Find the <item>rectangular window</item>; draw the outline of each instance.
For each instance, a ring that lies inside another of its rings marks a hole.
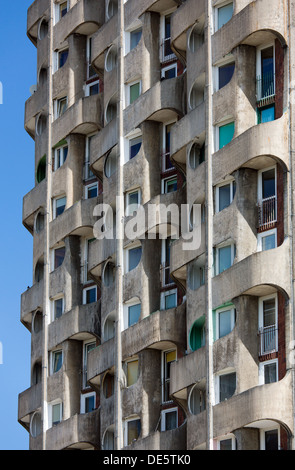
[[[95,392],[90,392],[92,393],[82,394],[81,397],[81,413],[88,413],[94,411],[96,408],[96,396]]]
[[[235,255],[235,246],[232,242],[231,244],[219,247],[216,248],[215,263],[215,269],[216,275],[220,274],[231,267],[233,263]]]
[[[88,304],[93,303],[97,301],[97,286],[94,286],[86,288],[83,291],[83,304]]]
[[[278,346],[277,329],[277,318],[278,314],[277,309],[277,298],[276,294],[271,296],[263,297],[259,299],[259,323],[260,345],[260,355],[262,355],[277,351]]]
[[[55,299],[53,301],[53,320],[55,320],[61,317],[64,311],[64,299],[62,296],[61,298]]]
[[[216,322],[217,338],[220,338],[227,335],[228,334],[233,330],[235,322],[235,309],[233,308],[226,308],[228,309],[224,309],[218,310],[216,312]]]
[[[138,153],[141,147],[142,143],[142,137],[140,134],[140,136],[133,138],[129,140],[129,159],[131,159],[135,157]]]
[[[129,92],[128,101],[128,105],[132,104],[140,95],[141,93],[141,82],[139,81],[132,84],[128,85],[128,94]]]
[[[279,443],[278,434],[279,434],[277,429],[273,430],[265,431],[265,450],[278,450],[279,448]]]
[[[84,389],[88,387],[87,380],[88,382],[88,355],[92,349],[93,350],[96,346],[96,343],[94,342],[87,342],[89,343],[84,343],[83,354],[83,387]]]
[[[274,105],[263,107],[258,109],[258,124],[262,123],[266,123],[275,120],[275,105],[273,104]]]
[[[140,191],[139,189],[135,189],[137,190],[129,191],[126,195],[126,216],[130,216],[132,215],[137,211],[140,204]]]
[[[128,249],[127,252],[127,272],[128,272],[132,270],[136,268],[139,263],[141,258],[142,251],[142,247],[140,246],[137,247]]]
[[[137,382],[138,376],[138,360],[133,360],[135,361],[128,361],[127,364],[127,387],[131,386]]]
[[[66,62],[68,57],[69,51],[68,49],[64,49],[66,50],[59,51],[58,54],[58,69],[62,68]]]
[[[170,430],[175,429],[178,427],[178,410],[177,408],[173,408],[171,409],[163,410],[161,414],[161,431],[166,431]]]
[[[64,145],[60,147],[59,147],[54,150],[54,171],[55,171],[62,166],[65,162],[67,158],[68,152],[68,145]]]
[[[231,63],[223,65],[219,67],[218,68],[218,89],[220,89],[222,88],[229,83],[233,75],[235,68],[235,63],[231,62]]]
[[[265,232],[262,232],[258,234],[257,245],[257,251],[264,251],[276,248],[277,244],[277,233],[276,229],[272,229]]]
[[[58,403],[51,405],[51,418],[52,426],[54,426],[60,423],[62,419],[62,403]]]
[[[57,99],[55,102],[55,117],[56,119],[63,115],[67,108],[68,101],[67,97],[62,97],[64,98]]]
[[[225,450],[227,451],[236,449],[236,440],[234,436],[232,437],[223,439],[219,439],[218,442],[218,450]]]
[[[98,183],[94,183],[90,185],[87,185],[85,188],[85,198],[88,199],[94,198],[98,196]]]
[[[230,181],[229,183],[220,185],[216,187],[216,212],[220,212],[231,204],[234,198],[236,189],[236,185],[235,181]]]
[[[54,270],[61,266],[64,260],[65,256],[65,246],[58,248],[54,250]]]
[[[68,10],[68,6],[67,2],[63,2],[59,4],[60,18],[61,18],[66,15],[66,14]]]
[[[257,63],[256,67],[257,71],[256,88],[257,102],[261,105],[269,103],[271,98],[272,100],[275,95],[275,51],[274,44],[269,44],[271,45],[261,47],[257,49]]]
[[[222,6],[218,8],[217,9],[217,29],[219,29],[231,19],[233,14],[233,3],[229,3],[227,4]]]
[[[128,325],[129,327],[138,322],[140,318],[141,310],[141,304],[137,304],[128,307]]]
[[[277,359],[271,361],[261,362],[260,365],[259,376],[260,374],[260,384],[266,384],[273,383],[278,381],[278,363]]]
[[[219,375],[218,377],[219,381],[218,402],[221,402],[226,400],[232,397],[235,392],[236,388],[236,373],[230,373],[228,374]]]
[[[162,179],[162,193],[165,194],[177,191],[177,176],[169,178]]]
[[[61,369],[63,362],[63,355],[62,350],[55,350],[57,351],[52,351],[51,356],[51,373],[53,374],[57,372]]]
[[[125,421],[124,432],[124,444],[125,446],[130,445],[139,438],[141,430],[141,422],[139,418],[137,419],[133,419],[127,420]]]
[[[64,212],[66,205],[66,197],[60,197],[62,198],[57,198],[53,200],[53,218],[55,218],[62,214]]]
[[[170,368],[172,363],[176,361],[176,350],[171,350],[169,351],[164,351],[162,355],[162,366],[163,370],[162,374],[162,385],[163,383],[162,392],[162,402],[165,403],[171,401],[170,396]]]
[[[218,134],[217,136],[218,140],[218,144],[217,149],[221,149],[229,143],[230,143],[233,138],[235,129],[235,125],[234,121],[224,125],[220,125],[218,128]]]
[[[164,79],[168,79],[175,78],[177,75],[177,64],[173,64],[171,65],[170,65],[161,69],[161,78]]]
[[[142,35],[142,28],[139,28],[131,32],[130,33],[130,51],[136,47],[140,40]]]

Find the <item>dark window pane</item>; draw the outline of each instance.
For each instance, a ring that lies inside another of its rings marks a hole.
[[[93,411],[95,408],[95,397],[94,395],[92,396],[86,397],[85,402],[85,412],[87,413]]]
[[[278,450],[278,430],[271,430],[265,432],[265,450]]]
[[[96,302],[96,288],[94,287],[95,288],[88,289],[86,292],[86,303],[88,304],[94,302]]]
[[[235,64],[233,63],[231,64],[229,64],[219,67],[219,89],[220,89],[226,85],[228,83],[229,83],[233,75],[235,67]]]
[[[136,47],[140,40],[142,35],[142,30],[141,28],[135,31],[131,32],[130,37],[130,50],[131,50]]]
[[[264,366],[264,380],[265,384],[272,383],[277,381],[277,370],[276,363],[272,363]]]
[[[219,379],[220,379],[220,401],[223,401],[229,398],[234,394],[236,387],[236,374],[234,373],[230,373],[232,374],[221,375]]]
[[[63,312],[63,299],[56,299],[54,303],[54,307],[55,319],[56,319],[60,318]]]
[[[231,201],[230,198],[230,184],[226,185],[219,187],[219,211],[221,211],[225,208],[229,206]]]
[[[61,247],[61,248],[55,250],[54,255],[54,269],[57,269],[63,262],[65,255],[65,247]]]
[[[87,191],[88,199],[95,197],[97,197],[98,193],[98,189],[97,186],[92,186],[90,187],[89,187]]]
[[[129,258],[129,271],[130,271],[135,268],[138,264],[140,260],[142,251],[141,247],[137,247],[139,248],[130,249],[128,254]]]
[[[220,442],[220,450],[232,450],[232,439],[226,439],[221,441]]]
[[[263,199],[274,196],[276,192],[275,189],[275,169],[271,169],[262,173],[262,195]]]
[[[141,312],[141,304],[136,304],[138,305],[135,305],[128,307],[128,326],[131,326],[139,321],[140,316]]]
[[[165,430],[171,430],[177,428],[177,411],[172,411],[174,412],[167,412],[165,415]]]
[[[66,63],[68,56],[68,50],[66,50],[59,53],[59,68],[64,67],[62,66]]]

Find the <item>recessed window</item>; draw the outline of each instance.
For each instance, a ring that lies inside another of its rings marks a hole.
[[[107,178],[109,178],[116,172],[117,168],[117,159],[118,161],[117,149],[115,146],[110,152],[106,158],[105,165],[105,174]]]
[[[272,229],[258,234],[257,243],[257,251],[264,251],[276,248],[277,244],[277,231],[276,229]]]
[[[232,62],[224,65],[219,66],[218,69],[218,87],[216,88],[220,89],[222,88],[229,83],[234,73],[235,68],[235,64],[236,63]]]
[[[94,341],[83,342],[83,381],[82,385],[84,389],[88,387],[88,356],[91,350],[92,351],[96,346],[96,342]]]
[[[32,417],[30,425],[30,432],[32,437],[35,438],[42,433],[42,420],[41,413],[39,412],[35,412]]]
[[[260,384],[266,384],[273,383],[278,381],[278,361],[279,360],[275,359],[274,360],[262,362],[259,365],[259,380]]]
[[[261,105],[266,105],[270,100],[274,98],[275,94],[275,52],[274,44],[268,45],[257,48],[257,62],[256,71],[257,75],[256,82],[256,90],[257,102]]]
[[[162,194],[165,194],[177,191],[177,176],[173,176],[175,177],[166,178],[162,180]]]
[[[115,449],[114,440],[114,435],[113,426],[110,426],[107,430],[104,435],[103,442],[103,450],[113,450]]]
[[[231,19],[233,14],[233,4],[232,2],[223,5],[217,8],[216,11],[217,15],[216,16],[216,30],[218,30],[219,29]]]
[[[136,81],[127,85],[127,96],[126,98],[127,106],[131,105],[140,95],[141,93],[141,81]]]
[[[97,301],[97,286],[92,286],[83,289],[83,304],[88,304],[93,303]]]
[[[215,269],[216,275],[217,275],[228,269],[232,266],[235,256],[235,244],[231,243],[226,245],[216,247],[215,252]]]
[[[189,345],[192,351],[195,351],[200,348],[204,346],[205,346],[206,338],[206,327],[205,316],[201,316],[200,318],[195,321],[190,330],[189,337]]]
[[[259,299],[259,328],[260,346],[260,350],[259,354],[260,356],[274,352],[278,350],[278,333],[277,328],[278,316],[277,295],[270,295]]]
[[[103,273],[103,281],[106,286],[110,286],[113,285],[115,278],[115,267],[113,263],[108,261],[104,268]]]
[[[138,439],[140,435],[141,429],[141,422],[139,418],[132,418],[124,421],[124,446],[126,446],[130,445]]]
[[[137,190],[130,191],[126,193],[126,211],[125,211],[127,216],[131,216],[132,215],[137,211],[140,204],[141,196],[140,190],[139,189],[135,189]]]
[[[163,63],[167,62],[176,58],[176,57],[171,47],[171,14],[167,14],[169,15],[162,16],[161,19],[161,38],[160,61]]]
[[[94,198],[98,196],[98,184],[97,182],[86,186],[85,187],[85,199],[89,199]]]
[[[266,430],[262,429],[260,434],[261,438],[260,440],[261,444],[261,450],[268,450],[272,451],[272,450],[276,451],[279,450],[280,434],[279,429],[270,429]]]
[[[175,78],[177,75],[177,64],[173,64],[162,68],[161,71],[161,78],[164,79],[168,79]]]
[[[236,189],[236,184],[234,180],[227,183],[219,185],[216,188],[216,212],[220,212],[231,204],[234,198]]]
[[[142,247],[140,246],[135,246],[135,247],[127,249],[125,258],[126,262],[126,272],[130,272],[131,271],[137,267],[141,259],[142,251]]]
[[[218,403],[226,400],[230,398],[234,395],[236,388],[236,374],[235,372],[232,372],[228,373],[217,375],[216,380],[216,403]]]
[[[68,98],[66,97],[61,97],[63,98],[56,99],[54,103],[55,119],[56,119],[62,116],[66,110],[67,108],[68,102]]]
[[[63,246],[53,250],[53,270],[54,270],[61,266],[64,260],[65,256],[65,246]]]
[[[162,411],[161,414],[161,430],[162,432],[170,430],[175,429],[178,427],[178,408],[170,408],[172,409],[167,409]]]
[[[105,70],[108,72],[112,71],[116,66],[117,64],[117,49],[114,47],[116,46],[111,46],[108,50],[105,60]]]
[[[95,410],[96,408],[96,393],[94,392],[89,392],[91,393],[82,394],[81,397],[81,412],[82,414],[91,412]]]
[[[233,330],[235,323],[235,308],[226,307],[225,308],[219,309],[216,312],[216,330],[217,338],[221,338],[227,335]]]
[[[126,365],[127,369],[126,378],[127,376],[127,387],[129,387],[136,383],[138,379],[138,367],[139,363],[138,359],[136,359],[134,360],[128,361]]]
[[[193,415],[197,415],[201,412],[206,409],[206,394],[195,385],[192,389],[190,394],[189,397],[189,407],[190,411]]]
[[[108,1],[107,8],[107,19],[109,19],[117,13],[118,9],[118,1],[116,0],[106,0]]]
[[[217,444],[217,449],[220,450],[225,450],[227,451],[232,450],[236,450],[236,439],[234,435],[231,437],[227,436],[226,438],[222,438],[218,439]]]
[[[62,166],[65,162],[67,158],[68,154],[68,145],[66,144],[63,145],[54,149],[54,171],[55,171]]]
[[[104,378],[103,383],[103,389],[104,397],[107,399],[114,395],[114,375],[110,373],[107,373]]]
[[[62,402],[60,401],[56,401],[58,402],[53,402],[49,404],[48,409],[49,414],[48,419],[48,427],[50,428],[59,424],[62,420]]]
[[[162,403],[166,403],[171,401],[170,394],[170,376],[171,364],[176,361],[177,357],[177,354],[175,348],[174,350],[170,350],[162,352]]]
[[[46,127],[47,119],[46,121],[46,116],[45,116],[41,114],[37,117],[36,122],[36,134],[39,136],[41,136],[44,131]]]
[[[44,155],[40,160],[37,167],[36,177],[38,184],[46,178],[46,155]]]
[[[51,351],[51,373],[53,374],[57,372],[61,369],[63,362],[63,354],[62,350]]]
[[[115,317],[113,314],[109,314],[104,324],[104,332],[103,337],[104,335],[104,340],[107,341],[115,336]]]
[[[129,32],[126,32],[126,53],[127,53],[134,49],[138,44],[142,36],[142,28],[140,27],[137,28]]]
[[[275,120],[275,106],[273,103],[273,105],[262,107],[263,108],[258,108],[257,113],[257,118],[258,124],[270,122],[274,120]]]
[[[174,289],[164,292],[161,293],[161,310],[166,310],[177,307],[177,289]]]
[[[205,145],[201,146],[195,143],[191,146],[191,147],[189,151],[188,160],[189,160],[189,164],[192,169],[196,169],[201,163],[205,161]]]
[[[140,318],[141,312],[141,303],[137,301],[133,301],[135,302],[125,304],[124,307],[124,324],[125,328],[126,328],[130,327],[138,322]]]
[[[233,138],[235,129],[235,124],[234,122],[230,122],[225,124],[217,126],[217,133],[216,137],[217,141],[217,150],[221,149],[229,143],[230,143]]]
[[[205,270],[204,261],[202,260],[198,261],[198,260],[191,263],[188,269],[188,283],[189,287],[191,290],[195,290],[205,284]]]
[[[64,298],[62,297],[60,297],[53,300],[52,301],[52,319],[53,321],[56,320],[61,317],[64,311]]]

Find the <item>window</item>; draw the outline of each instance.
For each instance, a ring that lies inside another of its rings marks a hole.
[[[235,64],[234,62],[230,62],[225,64],[218,67],[218,78],[217,76],[218,82],[217,89],[221,89],[222,88],[229,83],[234,73],[235,68]]]
[[[55,119],[56,119],[62,116],[66,110],[67,109],[68,99],[67,97],[63,97],[59,99],[57,99],[55,100],[54,105],[55,115]]]
[[[92,342],[84,342],[83,345],[83,385],[82,385],[84,389],[88,387],[87,380],[88,382],[88,377],[87,372],[88,374],[88,355],[92,349],[93,350],[96,346],[96,342]]]
[[[173,290],[166,291],[161,293],[161,310],[165,310],[177,307],[177,289],[171,289]]]
[[[44,155],[40,160],[37,167],[36,177],[38,184],[46,178],[46,155]]]
[[[89,199],[94,198],[98,196],[98,184],[97,182],[86,186],[85,187],[85,199]]]
[[[162,180],[162,194],[165,194],[177,191],[177,176],[173,176],[175,177],[166,178]]]
[[[67,61],[69,53],[69,49],[65,49],[58,51],[54,52],[53,57],[53,73],[54,73],[59,69],[63,67]]]
[[[221,149],[222,148],[229,143],[230,143],[233,138],[235,129],[235,124],[234,122],[230,122],[225,124],[217,126],[217,133],[216,137],[217,141],[217,147],[216,145],[217,150]]]
[[[98,78],[98,76],[95,70],[91,64],[92,44],[92,37],[87,37],[86,54],[86,67],[87,65],[86,74],[86,84],[89,83],[90,80],[95,80],[93,79]]]
[[[109,19],[117,13],[118,9],[118,1],[116,0],[107,0],[108,2],[106,11],[107,13],[107,19]]]
[[[32,417],[30,425],[30,432],[31,436],[35,438],[36,437],[41,434],[42,430],[42,420],[40,412],[35,412]]]
[[[162,411],[161,414],[161,432],[170,430],[175,429],[178,427],[178,408],[170,408],[172,409],[167,409]]]
[[[215,254],[215,269],[216,275],[220,274],[224,271],[232,266],[235,256],[235,244],[231,243],[226,245],[216,247]]]
[[[64,212],[66,206],[67,198],[65,197],[61,197],[53,199],[53,217],[54,219],[60,215]]]
[[[234,198],[236,189],[236,184],[234,180],[227,183],[220,185],[219,184],[216,188],[216,212],[220,212],[231,204]]]
[[[205,316],[203,315],[198,319],[194,322],[190,330],[189,337],[189,345],[192,351],[195,351],[200,348],[204,346],[205,346],[206,340],[206,325]]]
[[[276,248],[277,244],[277,231],[276,229],[272,229],[258,234],[257,245],[257,251],[264,251]]]
[[[92,140],[94,136],[95,135],[89,135],[86,137],[85,146],[85,154],[84,173],[84,179],[85,181],[96,177],[94,175],[93,173],[90,169],[91,148],[91,146]]]
[[[233,4],[232,2],[230,3],[224,4],[216,9],[216,30],[220,29],[223,25],[227,23],[232,17],[233,13]]]
[[[174,167],[170,159],[170,141],[171,129],[173,125],[176,122],[172,122],[163,125],[163,138],[162,159],[162,172],[164,172],[169,171],[174,169]]]
[[[83,304],[88,304],[93,303],[97,301],[97,286],[92,286],[83,289]]]
[[[135,210],[136,212],[140,204],[141,194],[139,189],[138,189],[131,191],[127,192],[126,197],[126,216],[134,215]]]
[[[126,365],[127,367],[127,374],[126,372],[127,380],[127,387],[129,387],[136,383],[138,379],[138,368],[139,362],[137,358],[136,360],[128,361]]]
[[[130,418],[130,419],[124,421],[124,446],[130,445],[139,438],[141,430],[141,422],[139,418]]]
[[[113,44],[108,50],[106,55],[105,62],[105,70],[108,72],[112,71],[116,66],[117,64],[117,50],[115,46]]]
[[[205,161],[205,145],[199,146],[198,144],[194,143],[190,148],[188,156],[189,164],[192,169],[196,169],[201,163]]]
[[[278,381],[278,360],[276,359],[274,360],[267,361],[259,363],[259,383],[262,384],[266,384],[273,383]]]
[[[107,373],[104,378],[103,381],[103,392],[106,399],[110,398],[114,393],[114,375],[110,373]]]
[[[229,437],[228,435],[226,438],[222,438],[218,439],[217,444],[217,449],[220,450],[236,450],[236,440],[235,436]]]
[[[55,171],[62,166],[65,162],[67,158],[68,152],[68,145],[66,144],[54,149],[54,171]]]
[[[63,262],[65,257],[65,246],[63,246],[53,250],[53,270],[55,270],[62,265]]]
[[[126,250],[126,272],[128,272],[136,268],[138,265],[140,261],[142,253],[142,247],[140,246],[135,246],[137,247],[130,248]]]
[[[261,446],[261,450],[278,450],[280,449],[279,445],[280,439],[280,434],[279,429],[269,429],[267,430],[261,429],[260,433],[261,439],[260,438]]]
[[[90,246],[93,241],[95,241],[95,238],[86,238],[88,239],[83,239],[81,250],[81,258],[83,265],[80,267],[82,267],[81,272],[81,281],[84,285],[90,282],[94,283],[93,282],[88,273],[89,256]]]
[[[199,288],[201,286],[205,284],[205,267],[202,260],[198,261],[195,261],[191,263],[188,269],[189,270],[188,283],[189,287],[191,290],[195,290]]]
[[[175,62],[174,64],[164,67],[161,70],[161,78],[164,79],[168,79],[175,78],[177,75],[177,65]]]
[[[132,138],[129,141],[129,152],[128,152],[130,160],[135,157],[138,153],[141,147],[142,143],[142,137],[140,134],[139,136]]]
[[[162,240],[161,259],[161,268],[162,274],[161,278],[162,287],[165,287],[175,283],[174,282],[170,275],[170,257],[171,245],[173,241],[170,237],[166,237],[168,238]]]
[[[137,28],[129,32],[126,32],[125,41],[125,54],[129,53],[132,50],[137,46],[142,36],[142,29],[141,27],[137,27]]]
[[[257,74],[256,83],[256,88],[257,102],[261,104],[267,104],[271,98],[273,98],[275,94],[275,51],[274,44],[268,44],[270,45],[259,47],[257,50],[257,61],[256,70]]]
[[[136,299],[128,302],[124,304],[124,309],[123,307],[124,313],[124,329],[125,329],[135,324],[139,321],[141,313],[141,305],[140,300]]]
[[[195,415],[199,414],[201,412],[206,409],[206,394],[195,385],[191,391],[189,398],[189,408],[191,413]]]
[[[161,37],[162,37],[160,53],[160,60],[162,63],[167,62],[176,58],[176,57],[171,47],[171,14],[167,14],[167,15],[161,17]]]
[[[170,372],[171,364],[176,361],[176,350],[171,350],[167,351],[162,352],[162,402],[164,403],[169,402],[171,401],[170,396]]]
[[[110,152],[106,158],[105,165],[105,174],[107,178],[109,178],[116,172],[117,166],[117,157],[118,159],[117,152],[117,147],[114,147]]]
[[[114,450],[115,447],[114,442],[114,435],[113,426],[110,426],[105,433],[103,440],[103,450]]]
[[[83,394],[81,396],[81,412],[82,414],[91,412],[96,409],[96,393],[94,392],[89,392],[91,393]]]
[[[235,324],[235,309],[233,308],[225,307],[227,308],[223,308],[216,311],[216,334],[217,338],[221,338],[225,336],[230,333],[233,329]]]
[[[99,80],[97,80],[90,83],[86,84],[85,92],[85,96],[91,96],[99,94]]]
[[[272,229],[277,219],[277,198],[276,194],[277,192],[276,188],[277,184],[276,179],[276,167],[272,167],[267,169],[259,171],[258,174],[258,223],[260,229]]]
[[[65,16],[68,11],[68,1],[63,2],[63,1],[59,3],[57,3],[55,4],[54,15],[54,22],[55,24],[59,21]]]
[[[127,95],[126,99],[127,103],[127,106],[131,105],[140,95],[141,93],[141,81],[136,81],[127,85]]]
[[[258,108],[257,115],[257,122],[258,124],[265,123],[275,120],[275,106],[273,103],[273,105],[262,107],[263,108]]]
[[[63,362],[63,354],[62,350],[51,351],[51,374],[53,374],[57,372],[61,369]]]
[[[230,373],[226,373],[218,375],[217,374],[216,381],[216,403],[218,403],[226,400],[232,397],[235,392],[236,388],[236,375],[235,371]]]
[[[60,297],[53,300],[52,301],[52,321],[56,320],[61,317],[64,311],[64,298],[62,297]]]
[[[277,294],[259,298],[259,318],[258,322],[259,326],[260,344],[260,355],[267,354],[278,350],[277,320],[278,317]]]
[[[50,403],[48,407],[49,416],[48,417],[48,427],[51,428],[52,426],[56,426],[58,424],[62,421],[62,402],[60,401],[56,401],[51,403]]]

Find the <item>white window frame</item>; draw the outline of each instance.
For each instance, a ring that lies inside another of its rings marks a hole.
[[[273,49],[273,71],[275,75],[275,43],[273,40],[272,42],[259,46],[256,49],[256,77],[260,77],[262,76],[261,57],[261,52],[265,49],[272,47]],[[275,79],[274,81],[274,94],[275,92]]]
[[[232,449],[230,450],[236,450],[236,438],[233,434],[229,434],[218,438],[217,441],[217,450],[220,450],[220,443],[225,440],[231,440],[232,442]]]
[[[220,127],[222,127],[233,122],[235,124],[236,122],[234,118],[235,117],[231,117],[219,122],[214,126],[215,130],[214,134],[215,136],[215,152],[222,150],[218,148],[220,144],[219,139],[219,131]]]
[[[141,204],[141,189],[139,188],[135,188],[132,190],[130,190],[126,192],[125,197],[125,216],[132,216],[137,209],[138,209]],[[129,203],[129,199],[130,195],[134,194],[137,193],[138,195],[138,201],[137,205],[133,204],[133,205]],[[133,207],[133,211],[131,211],[131,207]]]
[[[140,129],[136,129],[133,131],[125,137],[124,141],[125,157],[125,162],[123,163],[126,163],[131,160],[130,157],[130,144],[132,140],[136,139],[141,137],[141,142],[142,140],[142,133]]]
[[[172,63],[174,64],[171,64],[162,68],[161,71],[161,78],[165,79],[165,72],[171,69],[175,69],[175,77],[177,77],[177,63]]]
[[[168,194],[167,191],[167,183],[172,180],[176,180],[177,183],[177,175],[173,175],[175,176],[166,177],[168,178],[163,178],[161,181],[161,187],[162,185],[161,192],[163,194]]]
[[[62,368],[64,361],[64,353],[62,349],[56,349],[51,351],[50,352],[50,375],[55,375],[53,374],[60,372],[58,371],[54,372],[54,366],[53,368],[55,354],[61,352],[62,356]],[[60,368],[59,370],[61,370]]]
[[[139,416],[135,416],[124,419],[123,425],[123,429],[124,447],[125,447],[129,445],[128,442],[128,423],[132,421],[140,421],[140,425],[141,424],[141,420]],[[139,436],[137,437],[140,437],[140,433]]]
[[[56,269],[54,265],[55,261],[55,251],[61,248],[65,248],[65,246],[62,242],[61,244],[51,249],[50,258],[50,264],[51,264],[50,268],[50,272],[52,272]]]
[[[172,13],[176,10],[176,6],[164,12],[160,15],[160,46],[159,53],[160,63],[162,63],[166,61],[168,62],[168,56],[164,56],[164,53],[162,53],[162,43],[164,43],[165,39],[169,39],[165,37],[165,18],[168,16],[172,15]],[[177,58],[173,52],[173,57],[169,58],[169,62],[171,60],[176,60]]]
[[[140,29],[142,30],[142,35],[143,33],[143,26],[141,21],[139,20],[137,20],[134,24],[133,22],[132,28],[128,29],[129,30],[124,31],[124,56],[126,56],[132,50],[131,47],[131,34],[136,31]],[[139,42],[141,41],[142,37],[141,35],[141,38]]]
[[[216,338],[219,339],[220,339],[219,323],[219,318],[220,314],[224,312],[229,311],[231,312],[231,329],[229,333],[228,334],[232,331],[233,331],[235,324],[235,308],[230,306],[226,307],[224,307],[216,310],[215,312],[216,328]]]
[[[87,384],[87,380],[86,382],[87,376],[87,372],[88,372],[87,368],[88,364],[87,362],[88,356],[89,353],[86,353],[88,345],[93,344],[95,345],[93,349],[96,347],[96,341],[94,340],[87,340],[83,342],[82,368],[82,389],[84,390],[90,387]]]
[[[138,78],[129,83],[128,82],[125,86],[125,106],[123,107],[127,107],[131,104],[133,104],[134,103],[130,103],[130,91],[131,87],[137,84],[139,84],[139,94],[138,98],[142,93],[142,82],[141,78]]]
[[[129,327],[128,321],[129,307],[137,305],[140,305],[141,307],[141,302],[139,298],[135,298],[135,297],[131,299],[123,304],[123,325],[122,323],[123,330],[121,331],[128,329]],[[139,320],[140,322],[140,319]]]
[[[260,450],[265,450],[265,432],[275,430],[279,431],[278,432],[278,449],[280,449],[280,427],[278,426],[274,426],[274,425],[267,428],[264,428],[260,429]]]
[[[219,189],[224,186],[230,185],[230,205],[232,204],[234,197],[234,187],[235,179],[229,179],[218,185],[216,186],[215,199],[215,209],[216,213],[222,212],[221,211],[219,208]]]
[[[52,72],[53,74],[60,69],[59,64],[59,56],[62,52],[67,51],[68,51],[69,54],[69,49],[70,48],[66,47],[59,50],[53,51],[53,63]]]
[[[176,410],[176,416],[177,424],[176,428],[178,428],[178,407],[175,407],[171,408],[165,409],[161,411],[161,432],[165,432],[166,430],[166,415],[172,412],[175,412]]]
[[[60,117],[65,113],[68,108],[68,97],[66,96],[64,96],[60,98],[56,98],[54,101],[54,120],[58,119]],[[60,105],[62,101],[66,101],[66,106],[65,110],[61,114]]]
[[[66,195],[62,195],[64,196],[60,196],[53,198],[53,219],[56,219],[57,217],[56,212],[56,208],[57,210],[56,204],[58,200],[65,199],[65,207],[64,212],[66,209],[67,199]]]
[[[124,253],[124,258],[125,264],[124,262],[125,267],[124,272],[126,275],[129,271],[129,251],[133,249],[141,247],[141,251],[142,250],[142,246],[140,242],[134,242],[133,244],[125,248]],[[141,261],[140,259],[139,264]],[[135,267],[134,269],[136,269]]]
[[[80,412],[81,414],[85,414],[86,412],[86,398],[88,398],[94,396],[94,403],[96,399],[96,392],[90,392],[88,393],[81,394],[80,407]],[[96,409],[95,407],[93,411]]]
[[[263,251],[262,248],[262,239],[267,237],[271,235],[275,235],[275,249],[277,246],[277,229],[275,228],[273,229],[258,233],[257,238],[257,250],[258,252]]]
[[[55,321],[56,320],[55,315],[55,302],[59,300],[62,300],[62,314],[63,316],[65,306],[65,302],[64,295],[59,295],[51,299],[51,322]]]
[[[213,77],[214,91],[216,92],[220,89],[219,80],[219,68],[232,63],[235,63],[234,57],[230,52],[226,57],[215,64],[213,68]]]
[[[53,426],[52,416],[53,410],[53,406],[56,405],[60,405],[60,422],[62,421],[63,417],[63,404],[62,400],[58,399],[53,401],[48,404],[48,429],[52,428]]]
[[[175,294],[176,298],[176,303],[175,307],[170,307],[172,308],[176,308],[177,306],[177,288],[175,288],[170,290],[162,292],[161,293],[161,310],[166,310],[165,305],[165,299],[167,296]]]
[[[138,382],[139,372],[139,359],[136,355],[136,357],[133,357],[133,358],[126,361],[125,360],[126,370],[126,386],[127,388],[131,387],[136,384],[137,380]],[[137,377],[136,383],[135,381],[134,384],[128,385],[127,381],[128,375],[128,364],[133,363],[133,362],[137,362],[138,366]]]
[[[233,16],[234,14],[234,0],[230,1],[227,0],[223,2],[219,2],[219,3],[215,5],[214,10],[214,32],[218,32],[217,31],[222,28],[219,28],[218,25],[218,11],[219,9],[224,7],[230,4],[233,4]]]
[[[276,165],[272,165],[272,166],[262,169],[258,171],[258,202],[259,202],[263,201],[262,194],[262,175],[263,173],[273,169],[275,170],[275,196],[277,199],[277,167]]]
[[[266,296],[260,297],[259,296],[258,303],[258,323],[259,331],[264,329],[263,318],[263,301],[271,299],[275,299],[275,325],[274,323],[276,330],[278,327],[278,297],[277,293],[273,293]],[[276,332],[276,341],[275,350],[278,351],[278,335]]]
[[[161,356],[161,379],[162,385],[161,390],[162,400],[162,404],[170,403],[174,401],[172,400],[165,401],[165,393],[166,385],[167,381],[165,380],[166,378],[166,355],[170,353],[175,351],[175,361],[170,361],[172,362],[176,362],[177,360],[177,350],[175,347],[174,349],[170,349],[162,351]],[[171,378],[170,378],[169,383],[170,385],[170,382]]]
[[[98,84],[99,86],[99,79],[97,79],[92,82],[85,85],[85,97],[87,97],[91,96],[90,93],[90,89],[94,86]],[[99,94],[99,93],[100,92],[96,93]]]
[[[259,365],[259,385],[264,385],[265,383],[264,372],[265,365],[276,364],[276,383],[278,380],[278,360],[277,358],[266,361],[260,362]]]
[[[232,266],[235,258],[235,245],[233,241],[227,241],[215,247],[216,252],[215,255],[215,275],[217,275],[221,274],[219,270],[219,250],[226,247],[230,246],[231,248],[231,264],[230,268]]]
[[[220,400],[220,377],[226,375],[228,375],[234,373],[236,374],[236,388],[234,393],[233,396],[235,395],[237,387],[237,372],[236,370],[232,368],[228,368],[228,369],[218,372],[220,373],[215,374],[214,380],[215,382],[215,401],[214,405],[221,403]]]
[[[66,143],[54,149],[54,171],[57,171],[65,162],[66,161],[64,157],[64,149],[67,148],[69,152],[69,148],[68,143]],[[58,158],[58,151],[60,151],[60,158]],[[59,164],[59,166],[57,166],[57,161]]]
[[[65,0],[61,0],[60,2],[54,4],[54,25],[58,23],[62,18],[60,14],[60,5],[64,3],[67,3],[67,14],[69,10],[69,0],[63,1]]]
[[[85,199],[89,199],[88,194],[88,190],[93,188],[96,187],[97,189],[97,196],[94,197],[97,197],[98,195],[98,182],[94,182],[94,183],[89,184],[85,186]]]
[[[92,286],[84,287],[83,290],[83,305],[88,305],[87,300],[87,291],[94,289],[96,293],[96,303],[97,301],[97,285],[90,285]]]

